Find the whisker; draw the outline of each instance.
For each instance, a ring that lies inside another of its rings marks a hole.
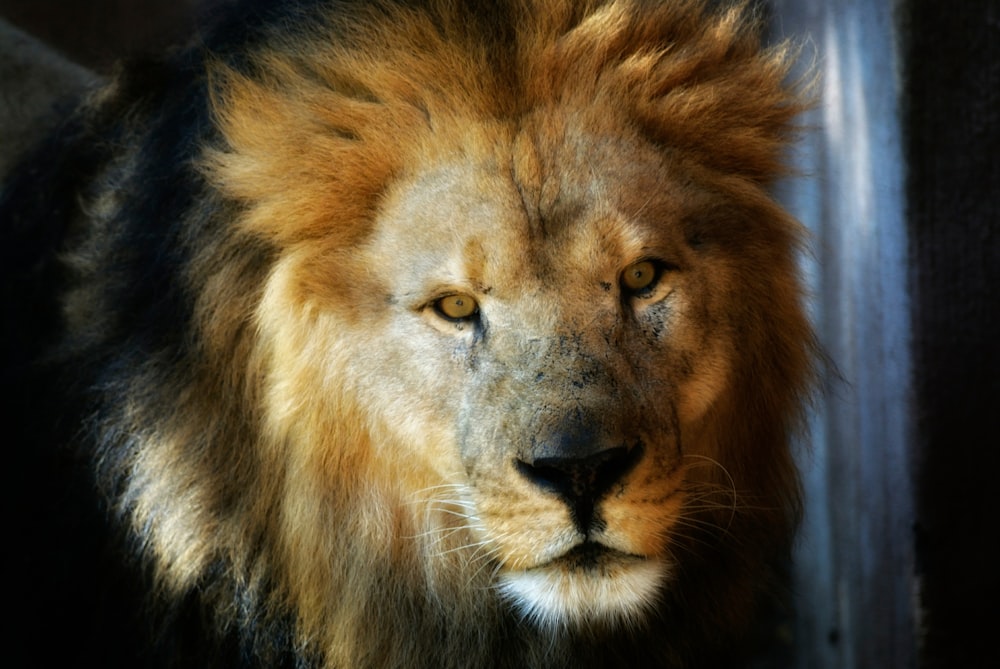
[[[473,550],[473,554],[478,553],[480,547],[489,543],[489,542],[485,540],[481,542],[460,545],[455,547],[440,551],[435,554],[438,557],[442,557],[453,553],[470,550]]]

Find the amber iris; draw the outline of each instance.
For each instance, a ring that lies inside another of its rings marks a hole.
[[[456,294],[441,298],[435,302],[435,308],[440,314],[449,319],[456,320],[464,320],[470,318],[475,315],[478,309],[478,305],[475,299],[467,295],[460,294]]]
[[[635,263],[626,268],[622,276],[622,285],[628,291],[634,293],[638,293],[650,288],[655,281],[657,274],[657,268],[654,262],[648,260]]]

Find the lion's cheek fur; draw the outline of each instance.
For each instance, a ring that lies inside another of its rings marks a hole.
[[[448,441],[433,426],[386,419],[416,394],[385,368],[393,362],[390,347],[383,365],[373,353],[387,344],[371,331],[356,328],[356,319],[349,309],[318,309],[315,295],[302,299],[303,260],[290,255],[278,260],[269,276],[256,317],[265,386],[261,458],[273,472],[283,472],[283,483],[273,504],[279,544],[275,548],[287,579],[284,586],[299,615],[299,624],[334,656],[352,657],[355,642],[365,637],[366,616],[357,616],[383,588],[377,581],[388,573],[422,571],[416,552],[418,542],[401,541],[401,537],[414,537],[424,531],[417,520],[427,511],[413,493],[439,484],[438,461],[423,452]],[[362,561],[351,558],[362,553],[370,557]]]

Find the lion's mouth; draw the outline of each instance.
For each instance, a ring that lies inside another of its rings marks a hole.
[[[587,571],[600,572],[605,571],[612,566],[620,567],[623,563],[640,562],[646,559],[642,556],[623,552],[592,540],[587,540],[571,549],[545,566],[556,567],[573,571]]]

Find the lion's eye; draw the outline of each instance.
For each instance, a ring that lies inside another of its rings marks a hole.
[[[645,260],[633,264],[627,267],[623,273],[621,279],[622,286],[625,291],[634,295],[642,295],[650,291],[655,284],[659,273],[659,268],[655,262],[650,260]]]
[[[434,308],[439,315],[447,319],[454,321],[458,321],[467,320],[475,316],[478,311],[478,304],[475,299],[467,295],[459,294],[454,294],[438,299],[434,304]]]

